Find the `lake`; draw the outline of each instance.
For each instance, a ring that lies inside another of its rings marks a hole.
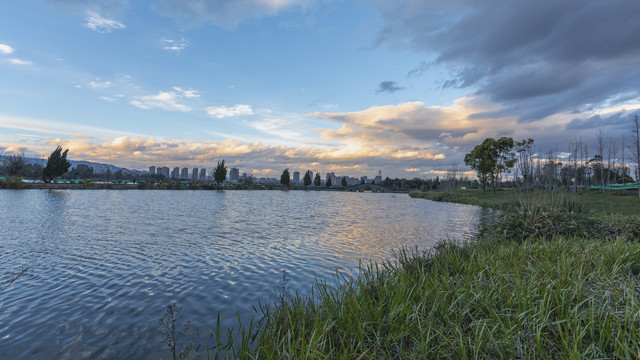
[[[236,313],[243,319],[250,318],[252,305],[271,301],[285,269],[290,279],[287,285],[291,292],[307,292],[316,279],[333,281],[336,271],[356,275],[359,261],[381,261],[403,247],[428,249],[441,239],[472,239],[479,233],[479,224],[491,211],[473,206],[413,199],[404,194],[315,191],[173,191],[151,190],[0,190],[0,292],[0,322],[0,354],[6,359],[116,359],[121,358],[168,359],[172,356],[161,342],[162,330],[158,321],[171,301],[184,308],[179,316],[202,331],[215,326],[217,314],[221,313],[226,325],[235,323]],[[24,266],[30,266],[25,274],[6,288],[9,279]]]

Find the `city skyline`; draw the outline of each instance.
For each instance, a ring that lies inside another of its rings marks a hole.
[[[277,177],[286,168],[371,176],[380,169],[392,178],[441,178],[451,166],[464,164],[463,156],[486,137],[535,138],[538,152],[567,152],[566,145],[575,139],[594,144],[599,129],[618,142],[629,132],[633,115],[640,113],[640,44],[638,40],[640,3],[634,0],[505,1],[407,1],[239,0],[232,2],[188,0],[163,0],[153,4],[118,0],[103,1],[7,0],[0,15],[0,154],[26,148],[28,156],[46,157],[58,144],[69,149],[69,159],[100,162],[142,171],[152,163],[173,168],[183,163],[199,169],[224,158],[228,166],[249,170],[256,177]]]

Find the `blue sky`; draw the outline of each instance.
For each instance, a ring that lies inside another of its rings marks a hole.
[[[639,107],[640,44],[637,40],[640,3],[632,0],[596,1],[487,1],[480,4],[470,0],[441,1],[193,0],[126,1],[122,0],[5,0],[0,8],[0,150],[13,151],[22,146],[30,155],[45,156],[58,144],[68,148],[72,159],[98,161],[138,169],[154,166],[213,167],[220,158],[248,173],[278,176],[284,168],[372,176],[380,169],[386,177],[431,177],[444,174],[451,165],[462,165],[464,153],[488,136],[534,137],[541,153],[580,138],[590,142],[601,128],[606,135],[618,139],[627,131]]]

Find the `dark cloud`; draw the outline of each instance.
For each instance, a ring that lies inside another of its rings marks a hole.
[[[405,89],[404,87],[400,87],[397,82],[393,81],[382,81],[378,86],[376,90],[376,93],[381,93],[385,92],[388,93],[392,93]]]
[[[593,130],[605,128],[605,127],[612,130],[630,130],[631,128],[632,120],[635,112],[621,111],[616,113],[605,116],[597,115],[587,118],[578,118],[574,119],[566,125],[567,130]]]
[[[409,0],[400,2],[379,1],[387,24],[378,34],[378,43],[423,52],[437,63],[446,65],[451,72],[451,78],[444,81],[444,86],[475,89],[477,95],[483,96],[508,108],[524,122],[537,120],[556,113],[584,109],[595,104],[602,104],[622,94],[636,98],[640,96],[637,85],[640,79],[640,22],[637,17],[640,12],[640,1],[634,0],[534,0],[519,1],[497,0],[436,0],[427,2],[419,0]],[[418,74],[429,65],[423,62],[417,69],[410,71],[410,75]]]

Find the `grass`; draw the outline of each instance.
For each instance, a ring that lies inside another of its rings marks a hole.
[[[519,243],[502,238],[471,245],[442,244],[436,254],[421,254],[405,251],[400,252],[392,263],[365,266],[358,278],[344,278],[336,288],[326,283],[317,284],[313,296],[293,298],[284,305],[271,310],[258,336],[254,351],[245,357],[271,359],[330,359],[515,358],[631,358],[640,356],[640,277],[640,244],[616,240],[603,243],[593,239],[558,237],[548,241],[529,240]]]
[[[536,192],[534,191],[523,194],[516,189],[502,190],[496,192],[495,194],[490,191],[484,192],[478,189],[473,189],[469,190],[460,190],[437,192],[412,192],[408,195],[415,198],[423,198],[429,200],[450,202],[474,205],[499,209],[503,208],[515,199],[525,197],[537,197],[545,199],[555,196],[570,198],[585,209],[585,212],[600,216],[617,215],[635,215],[640,214],[640,199],[635,191],[610,191],[604,195],[598,192],[593,190],[582,192],[576,194],[566,191],[560,191],[555,193],[547,192]]]
[[[276,359],[503,359],[578,359],[640,358],[640,241],[640,216],[616,215],[602,209],[595,211],[583,197],[566,194],[532,194],[520,196],[489,195],[471,192],[440,193],[444,199],[455,199],[467,203],[485,203],[503,210],[493,229],[477,242],[468,244],[441,243],[428,253],[402,250],[387,262],[362,266],[358,277],[340,277],[335,283],[318,282],[310,294],[287,296],[283,274],[282,288],[275,303],[257,307],[254,321],[228,334],[229,342],[224,346],[216,336],[217,353],[206,353],[208,358]]]

